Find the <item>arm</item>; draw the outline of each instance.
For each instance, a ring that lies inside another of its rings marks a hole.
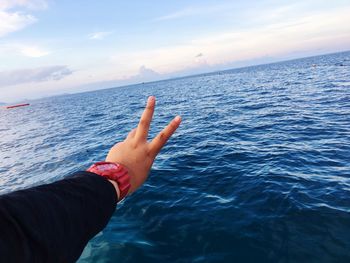
[[[117,198],[114,187],[109,181],[98,175],[86,172],[79,172],[69,178],[53,183],[11,193],[0,197],[0,258],[9,262],[73,262],[78,259],[88,241],[106,226],[115,209]]]
[[[105,227],[114,211],[119,193],[117,184],[93,173],[79,172],[68,178],[54,183],[15,192],[0,197],[0,258],[9,262],[72,262],[78,259],[85,246],[90,239]],[[153,115],[155,104],[155,97],[150,97],[137,128],[131,131],[125,140],[113,146],[105,161],[120,163],[128,168],[131,184],[130,194],[139,188],[147,178],[154,160],[161,149],[180,124],[180,117],[174,118],[151,142],[147,142],[148,131]]]

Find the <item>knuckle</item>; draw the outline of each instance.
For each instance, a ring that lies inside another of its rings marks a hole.
[[[153,153],[151,149],[147,149],[146,151],[146,155],[147,157],[151,157],[153,154]]]
[[[159,135],[159,140],[161,141],[165,141],[166,140],[166,136],[165,132],[161,132]]]
[[[146,127],[148,123],[145,119],[141,119],[140,122],[140,126],[145,127]]]
[[[139,146],[138,145],[137,141],[131,141],[130,144],[133,149],[135,149]]]
[[[173,122],[171,122],[170,125],[171,129],[173,129],[173,130],[177,128],[177,125]]]

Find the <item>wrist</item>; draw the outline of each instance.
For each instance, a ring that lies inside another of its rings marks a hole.
[[[120,198],[120,192],[119,187],[117,183],[115,181],[111,180],[108,179],[108,181],[112,184],[115,189],[117,197],[117,200],[121,199]]]
[[[117,197],[118,202],[125,198],[129,191],[131,186],[130,183],[130,177],[128,173],[128,171],[125,167],[118,163],[110,162],[97,162],[89,167],[86,171],[92,172],[106,178],[112,184],[115,189],[118,199]]]

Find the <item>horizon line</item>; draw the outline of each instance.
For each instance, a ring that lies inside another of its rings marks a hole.
[[[9,104],[25,102],[31,102],[39,100],[62,96],[80,94],[101,91],[114,89],[142,85],[146,84],[159,83],[157,82],[176,80],[207,75],[235,70],[244,69],[261,66],[267,65],[271,65],[280,63],[293,61],[302,59],[306,59],[315,57],[331,55],[341,53],[345,53],[350,52],[350,48],[349,50],[345,50],[315,55],[308,56],[276,61],[267,63],[261,63],[244,66],[242,66],[213,71],[210,71],[201,73],[186,75],[175,77],[166,78],[158,80],[141,82],[130,84],[117,86],[113,87],[109,87],[98,89],[74,92],[64,92],[60,94],[45,96],[39,98],[31,99],[26,99],[15,101],[6,102],[4,101],[0,101],[0,104],[5,104],[1,106]]]

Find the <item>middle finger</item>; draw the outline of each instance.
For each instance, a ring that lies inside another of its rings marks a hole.
[[[155,98],[154,96],[150,96],[149,98],[148,96],[147,104],[145,110],[144,110],[139,122],[135,136],[136,140],[147,140],[150,124],[152,120],[153,115],[155,106]]]

